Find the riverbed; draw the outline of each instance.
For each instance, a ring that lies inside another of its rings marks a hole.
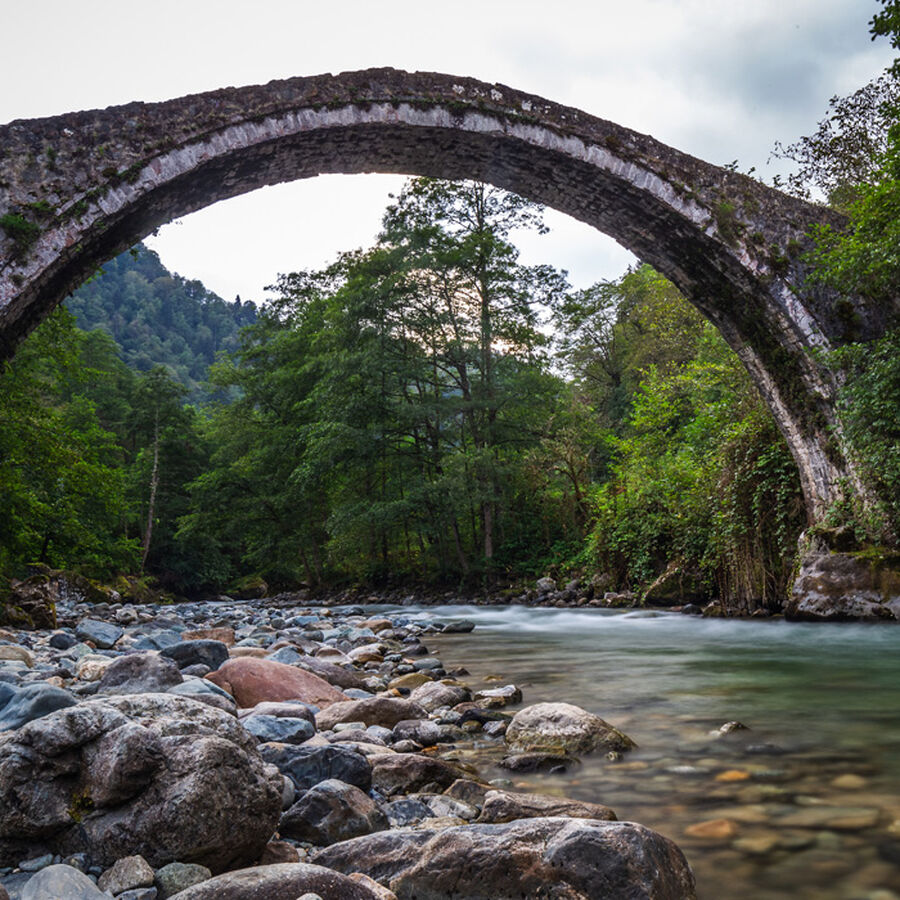
[[[568,701],[594,712],[632,737],[639,747],[617,762],[593,755],[563,774],[512,775],[497,766],[498,748],[476,746],[461,753],[478,761],[487,778],[509,778],[517,789],[560,794],[610,805],[621,819],[644,823],[680,843],[695,871],[701,900],[890,900],[900,895],[900,627],[802,624],[773,620],[702,619],[667,613],[498,607],[447,606],[403,610],[413,617],[465,618],[477,623],[473,633],[430,637],[448,669],[466,667],[472,687],[514,682],[524,690],[524,703]]]

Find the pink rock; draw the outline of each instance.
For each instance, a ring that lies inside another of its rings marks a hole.
[[[239,707],[252,707],[263,701],[275,701],[298,700],[324,708],[333,703],[348,700],[342,692],[314,674],[293,666],[274,661],[247,657],[239,657],[227,661],[217,670],[208,674],[207,679],[231,693]]]

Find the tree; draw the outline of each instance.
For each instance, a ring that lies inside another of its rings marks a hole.
[[[123,537],[119,526],[125,514],[124,482],[121,467],[121,453],[114,435],[101,425],[92,395],[97,393],[103,371],[84,367],[84,344],[67,312],[57,311],[23,343],[13,363],[6,363],[0,378],[0,502],[5,514],[0,521],[0,572],[21,575],[28,563],[41,562],[57,567],[76,568],[89,575],[102,576],[130,566],[135,558],[135,544]]]

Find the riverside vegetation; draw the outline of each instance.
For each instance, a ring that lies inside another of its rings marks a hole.
[[[0,527],[0,572],[21,578],[33,562],[75,571],[137,597],[148,584],[177,596],[244,587],[417,582],[491,588],[544,575],[603,575],[606,588],[673,602],[719,598],[731,613],[782,607],[805,517],[795,465],[742,366],[715,330],[668,282],[646,265],[584,291],[570,291],[561,271],[521,265],[510,239],[516,229],[542,229],[540,208],[490,187],[416,179],[389,206],[376,247],[343,254],[326,270],[280,276],[267,307],[221,301],[198,284],[168,274],[143,246],[115,260],[33,335],[0,377],[0,488],[6,516]],[[853,290],[891,297],[896,258],[876,250],[894,240],[888,209],[896,186],[897,150],[887,111],[897,98],[897,78],[888,75],[865,89],[868,115],[835,115],[846,143],[883,135],[860,183],[859,159],[833,153],[837,138],[811,138],[783,151],[801,161],[802,184],[823,183],[859,221],[850,235],[822,234],[819,277],[843,283],[856,270]],[[882,556],[897,546],[900,476],[896,455],[900,374],[896,331],[874,345],[849,345],[831,357],[845,381],[842,397],[844,432],[869,479],[871,502],[863,508],[849,491],[826,525]],[[203,384],[200,377],[215,350],[223,351]]]
[[[171,595],[193,596],[242,587],[421,582],[489,589],[542,575],[602,577],[608,589],[671,602],[718,598],[726,612],[779,611],[787,596],[804,517],[795,465],[744,370],[715,330],[666,281],[646,265],[584,291],[571,291],[561,271],[521,264],[511,238],[518,229],[543,229],[540,209],[520,198],[482,185],[414,179],[389,206],[375,247],[342,254],[325,270],[281,275],[266,307],[224,302],[197,283],[170,275],[144,247],[118,258],[37,331],[0,375],[0,575],[21,579],[33,563],[75,571],[137,597],[150,585]],[[837,98],[816,133],[776,152],[798,163],[787,189],[822,199],[850,216],[846,231],[822,230],[810,263],[814,276],[837,288],[880,301],[889,320],[900,282],[897,253],[900,192],[899,70],[898,65],[848,98]],[[839,384],[843,440],[867,480],[861,495],[851,484],[810,539],[859,552],[890,570],[900,539],[900,331],[871,344],[849,344],[830,355]],[[897,4],[885,1],[870,29],[898,44]]]

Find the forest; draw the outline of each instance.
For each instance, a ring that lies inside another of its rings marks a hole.
[[[573,291],[561,270],[521,264],[511,234],[544,227],[540,207],[487,185],[412,178],[387,209],[374,247],[343,253],[326,269],[279,275],[266,305],[222,301],[198,282],[171,275],[143,245],[113,260],[29,337],[0,379],[0,576],[21,577],[43,564],[111,584],[127,574],[172,597],[220,593],[256,581],[272,590],[304,585],[427,583],[472,587],[518,583],[546,575],[604,575],[614,588],[645,592],[662,573],[676,573],[684,596],[723,599],[732,610],[778,609],[785,598],[805,517],[796,466],[746,372],[718,333],[670,283],[645,264],[585,290]],[[817,133],[775,152],[795,163],[795,175],[778,186],[847,213],[846,231],[821,230],[810,262],[822,283],[893,305],[900,285],[900,73],[895,68],[848,97],[835,98]],[[858,546],[897,547],[900,522],[900,331],[872,344],[848,345],[828,358],[841,382],[841,427],[876,502],[863,506],[849,487],[826,524],[851,530]],[[898,24],[889,6],[873,27],[897,42]]]

